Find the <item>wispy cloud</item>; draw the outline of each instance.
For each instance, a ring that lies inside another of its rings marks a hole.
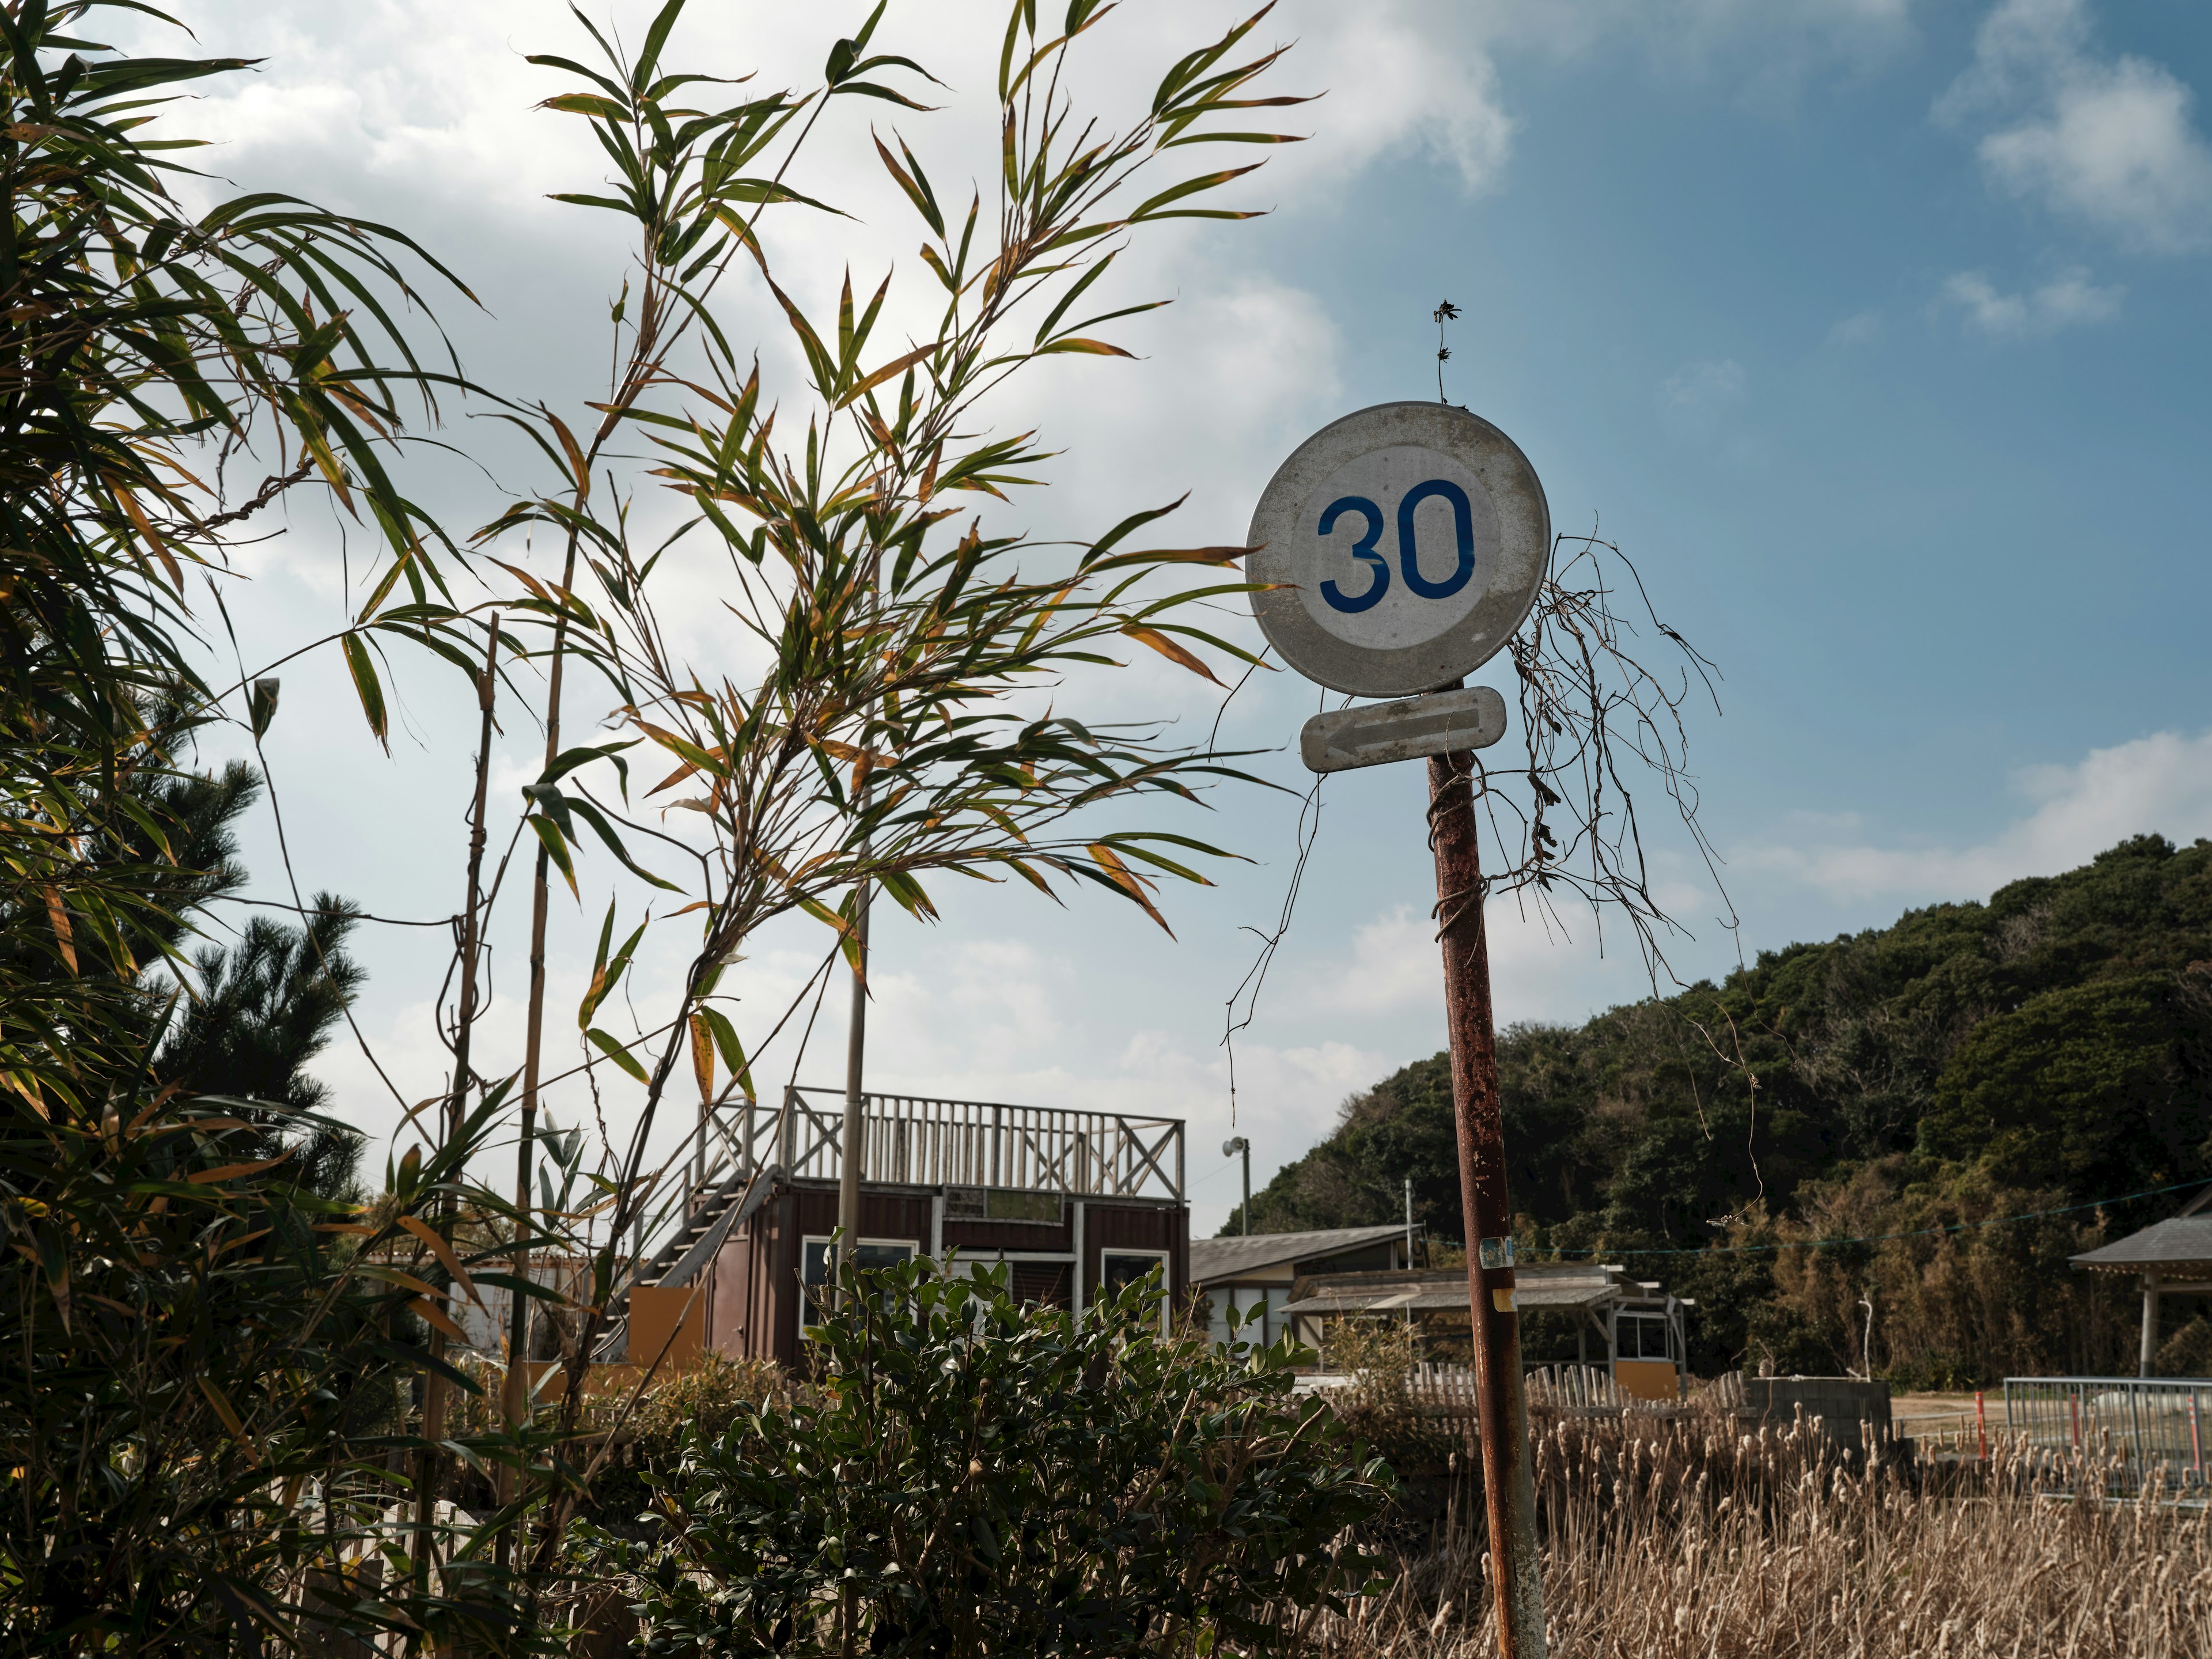
[[[1838,840],[1753,849],[1738,861],[1791,878],[1837,900],[1978,897],[2024,876],[2056,874],[2136,834],[2160,833],[2184,842],[2212,834],[2212,732],[2192,737],[2168,731],[2092,752],[2075,764],[2038,766],[2017,774],[2013,784],[2033,807],[1993,836],[1968,847],[1899,848]]]
[[[1829,337],[1832,343],[1849,345],[1869,344],[1881,338],[1885,330],[1885,321],[1880,311],[1868,310],[1855,313],[1840,320],[1832,328]]]
[[[2124,289],[2117,286],[2097,286],[2081,269],[2067,270],[2040,286],[2010,294],[1999,290],[1978,270],[1953,275],[1943,286],[1943,299],[1962,310],[1970,325],[1988,336],[2005,337],[2047,336],[2070,326],[2108,321],[2118,315]]]
[[[1996,187],[2112,235],[2131,252],[2177,252],[2212,245],[2212,151],[2191,120],[2192,90],[2165,67],[2136,56],[2102,57],[2094,50],[2092,19],[2085,0],[2005,0],[1986,16],[1978,34],[1974,64],[1936,103],[1935,115],[1948,125],[1985,126],[1977,154]]]
[[[1680,434],[1700,439],[1711,437],[1726,415],[1748,399],[1748,377],[1741,364],[1731,359],[1692,362],[1683,366],[1662,385],[1657,396],[1661,417],[1668,428]]]

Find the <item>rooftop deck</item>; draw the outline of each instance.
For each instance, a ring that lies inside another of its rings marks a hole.
[[[1026,1191],[1083,1199],[1133,1199],[1174,1205],[1186,1199],[1185,1126],[1181,1119],[892,1094],[865,1096],[862,1183],[871,1186],[969,1189],[965,1196],[987,1202],[989,1191]],[[682,1193],[662,1223],[647,1229],[660,1241],[638,1271],[641,1284],[660,1285],[687,1284],[780,1183],[838,1182],[842,1177],[844,1094],[841,1090],[790,1088],[781,1107],[748,1101],[718,1108],[690,1142],[693,1158]]]
[[[869,1094],[866,1101],[862,1180],[868,1184],[1018,1189],[1088,1197],[1150,1197],[1180,1202],[1186,1194],[1184,1124],[1177,1119],[892,1094]],[[755,1102],[719,1112],[713,1129],[714,1171],[749,1179],[757,1170],[779,1165],[789,1179],[835,1182],[842,1176],[843,1091],[804,1087],[791,1089],[783,1109]]]

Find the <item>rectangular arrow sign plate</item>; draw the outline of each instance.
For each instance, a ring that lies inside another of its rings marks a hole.
[[[1486,746],[1500,741],[1506,731],[1506,710],[1503,696],[1492,688],[1477,687],[1436,693],[1316,715],[1306,722],[1301,732],[1301,755],[1309,769],[1324,773]]]

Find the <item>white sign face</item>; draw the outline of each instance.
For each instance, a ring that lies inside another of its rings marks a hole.
[[[1503,696],[1490,687],[1474,687],[1322,713],[1307,720],[1301,731],[1301,757],[1310,770],[1324,773],[1490,746],[1503,738],[1508,725]]]
[[[1290,666],[1327,686],[1358,695],[1386,696],[1433,690],[1458,680],[1501,648],[1535,599],[1549,557],[1548,510],[1534,470],[1508,437],[1480,418],[1447,404],[1384,404],[1342,418],[1304,442],[1270,481],[1251,524],[1249,576],[1271,586],[1253,599],[1265,635]]]

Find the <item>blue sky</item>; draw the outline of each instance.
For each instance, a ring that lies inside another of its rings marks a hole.
[[[1006,414],[1041,421],[1068,452],[1030,522],[1049,533],[1191,490],[1190,533],[1235,539],[1268,471],[1308,432],[1357,406],[1433,393],[1434,305],[1455,301],[1449,393],[1513,434],[1542,474],[1559,528],[1599,524],[1640,567],[1662,612],[1720,665],[1722,714],[1696,721],[1692,756],[1741,931],[1731,939],[1686,839],[1657,838],[1662,886],[1692,933],[1672,953],[1683,977],[1722,971],[1745,952],[1887,921],[1901,909],[2075,864],[2126,833],[2212,834],[2212,720],[2206,708],[2207,256],[2212,256],[2212,18],[2177,0],[2118,7],[2053,0],[1580,0],[1291,3],[1261,26],[1296,41],[1285,80],[1330,95],[1293,117],[1316,136],[1261,173],[1256,226],[1179,231],[1140,251],[1128,283],[1179,300],[1123,337],[1144,362],[1079,368]],[[518,54],[573,46],[559,6],[526,0],[456,9],[414,0],[332,9],[262,2],[196,9],[204,45],[267,58],[252,84],[193,111],[240,185],[288,188],[406,225],[493,296],[492,316],[453,318],[478,376],[526,396],[586,397],[621,252],[544,191],[592,187],[596,163],[531,101],[553,90]],[[954,902],[939,927],[884,929],[870,1075],[884,1086],[1188,1115],[1198,1228],[1211,1232],[1233,1200],[1221,1009],[1280,901],[1295,846],[1295,802],[1250,791],[1224,797],[1203,831],[1253,860],[1170,907],[1179,941],[1097,902],[1060,913],[1001,892]],[[1239,1118],[1261,1177],[1325,1132],[1342,1097],[1441,1042],[1418,766],[1333,779],[1296,920],[1239,1052]],[[337,886],[387,915],[451,910],[468,723],[429,677],[407,692],[409,727],[389,761],[362,734],[332,659],[291,668],[271,752],[304,886]],[[1492,915],[1503,1014],[1569,1022],[1650,988],[1636,957]],[[343,603],[329,520],[302,511],[283,539],[251,552],[238,611],[252,658],[322,627]],[[410,1090],[437,1086],[426,1012],[442,964],[422,934],[368,939],[362,1030]],[[678,44],[715,65],[812,65],[854,6],[703,9]],[[884,26],[956,84],[985,85],[998,8],[912,5]],[[1224,737],[1276,753],[1261,769],[1303,789],[1293,738],[1313,694],[1275,675],[1238,696]],[[1229,6],[1128,0],[1099,84],[1231,15]],[[1110,703],[1209,721],[1203,686],[1143,665]],[[392,1120],[358,1051],[336,1048],[324,1066],[365,1127]],[[420,486],[458,524],[497,510],[485,478],[448,466]],[[787,257],[820,287],[873,228],[799,234]],[[765,941],[754,963],[765,1009],[817,946],[799,934]],[[817,184],[875,189],[858,132],[828,149]],[[520,967],[501,976],[489,1029],[504,1042],[519,1028]],[[556,937],[556,986],[576,979],[586,923],[565,915]],[[266,822],[247,837],[261,890],[282,890]],[[933,131],[953,155],[979,135],[956,106]],[[513,484],[516,459],[473,428],[461,433]],[[520,738],[501,757],[503,784],[533,771]],[[802,1074],[835,1083],[841,1056],[824,1045]],[[779,350],[755,295],[736,314]]]

